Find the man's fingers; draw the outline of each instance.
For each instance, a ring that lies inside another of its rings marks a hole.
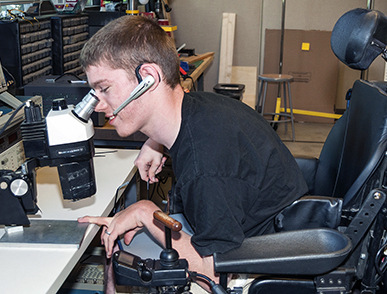
[[[160,164],[158,165],[155,171],[155,174],[157,174],[161,172],[167,159],[166,157],[163,157]]]
[[[99,217],[85,216],[83,217],[78,219],[78,222],[83,223],[89,223],[96,224],[100,226],[104,226],[108,227],[110,225],[111,221],[112,218],[106,217]]]
[[[148,177],[150,181],[150,183],[154,183],[159,181],[158,180],[156,177],[157,174],[161,172],[166,161],[166,157],[163,157],[160,162],[156,163],[155,162],[149,167],[148,172]]]
[[[137,233],[138,229],[134,229],[136,230],[127,231],[129,232],[125,233],[124,238],[124,243],[127,245],[129,245],[133,238],[136,233]]]
[[[113,250],[114,245],[118,236],[114,230],[111,232],[109,232],[109,228],[108,227],[103,236],[103,242],[105,246],[105,249],[107,258],[109,258],[112,256]]]

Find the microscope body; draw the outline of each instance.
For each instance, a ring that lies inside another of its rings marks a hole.
[[[46,166],[57,167],[63,196],[67,200],[77,200],[89,197],[96,193],[96,186],[93,161],[94,151],[93,137],[94,131],[90,116],[99,101],[90,91],[77,106],[67,106],[64,100],[55,101],[52,109],[46,118],[42,117],[40,106],[28,101],[24,109],[25,119],[20,126],[26,160],[17,171],[5,170],[0,170],[0,224],[7,225],[30,225],[26,214],[35,214],[39,209],[37,203],[36,174],[37,168]]]

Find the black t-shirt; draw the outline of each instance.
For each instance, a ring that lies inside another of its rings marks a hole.
[[[191,241],[196,250],[203,256],[210,255],[216,252],[224,252],[239,247],[245,237],[274,232],[273,218],[280,210],[302,196],[307,192],[307,187],[300,171],[293,157],[266,120],[255,111],[240,101],[213,93],[198,92],[185,94],[182,107],[182,121],[178,136],[170,151],[175,175],[177,180],[172,196],[175,203],[181,201],[184,213],[194,232]]]

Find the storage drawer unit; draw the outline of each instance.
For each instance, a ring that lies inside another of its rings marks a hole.
[[[64,73],[72,73],[78,75],[84,73],[79,63],[79,58],[81,50],[89,37],[89,17],[85,14],[80,14],[78,15],[56,15],[51,18],[52,32],[52,36],[54,40],[52,51],[53,53],[53,71],[54,75],[61,75]]]
[[[17,19],[4,21],[0,21],[0,38],[1,42],[0,51],[0,57],[2,65],[14,76],[17,87],[21,87],[30,82],[44,75],[52,74],[52,58],[51,49],[53,40],[51,37],[51,22],[49,17],[39,17],[38,21],[31,19],[29,21]]]

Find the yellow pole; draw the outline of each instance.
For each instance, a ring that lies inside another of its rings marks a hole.
[[[281,97],[277,97],[275,111],[275,113],[280,113],[281,105]],[[274,117],[274,121],[278,121],[279,119],[279,115],[275,115]]]
[[[314,111],[302,110],[293,109],[293,114],[297,114],[304,115],[314,116],[328,118],[338,119],[342,116],[341,115],[321,112]],[[282,112],[285,112],[285,110],[284,108],[280,108],[281,113]],[[286,112],[288,113],[290,113],[290,109],[287,109]]]

